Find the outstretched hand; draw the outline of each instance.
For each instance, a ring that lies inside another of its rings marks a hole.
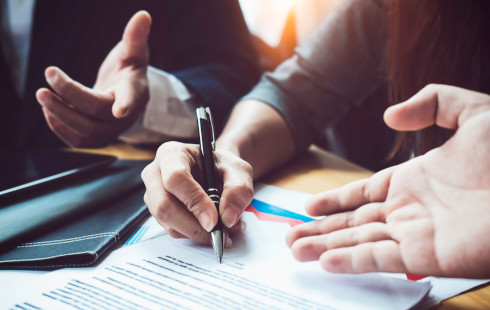
[[[70,146],[81,147],[87,147],[102,146],[112,141],[121,133],[132,125],[143,110],[149,98],[149,93],[147,75],[147,68],[149,61],[149,49],[147,43],[151,25],[151,17],[146,11],[140,11],[131,18],[126,27],[121,41],[113,48],[104,61],[99,70],[94,88],[87,87],[72,79],[58,67],[48,67],[45,72],[46,79],[53,91],[43,87],[37,91],[36,98],[41,105],[48,124],[54,133]]]
[[[389,108],[385,113],[385,122],[394,129],[405,131],[417,130],[436,124],[440,127],[458,129],[453,137],[440,147],[402,164],[384,170],[367,179],[352,183],[340,189],[322,193],[313,197],[306,205],[307,212],[315,216],[327,215],[323,219],[296,226],[287,234],[287,242],[296,258],[301,261],[319,260],[323,268],[331,272],[359,273],[368,272],[398,272],[424,275],[481,278],[490,278],[490,255],[490,96],[456,87],[441,85],[429,85],[406,102]]]

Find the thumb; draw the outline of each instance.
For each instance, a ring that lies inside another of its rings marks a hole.
[[[387,125],[394,129],[402,131],[413,131],[425,128],[435,124],[443,128],[454,129],[460,127],[463,123],[474,115],[478,114],[485,110],[490,110],[489,96],[485,94],[457,87],[437,84],[430,84],[406,101],[388,108],[384,114],[384,119]]]
[[[123,34],[122,43],[122,58],[127,59],[137,59],[143,62],[148,62],[149,55],[148,46],[148,38],[150,31],[152,21],[150,16],[148,12],[144,11],[139,11],[133,15],[126,26]]]
[[[145,104],[149,99],[149,92],[148,85],[145,83],[128,80],[118,85],[114,92],[114,103],[112,107],[112,114],[117,118],[122,118],[127,117],[131,115],[137,115],[144,108]]]

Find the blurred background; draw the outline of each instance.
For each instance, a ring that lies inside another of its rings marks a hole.
[[[258,48],[262,57],[262,67],[266,70],[272,70],[281,62],[292,55],[296,46],[306,41],[314,32],[324,19],[338,4],[342,0],[239,0],[240,5],[247,24],[251,32],[256,38]]]

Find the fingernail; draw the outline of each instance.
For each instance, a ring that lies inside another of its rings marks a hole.
[[[223,215],[222,219],[224,224],[229,228],[230,228],[236,223],[238,216],[238,209],[233,206],[228,206],[224,212]]]
[[[53,70],[48,70],[46,73],[46,78],[49,83],[54,83],[56,81],[57,75],[55,71]]]
[[[45,93],[41,91],[41,92],[38,93],[37,97],[38,101],[42,104],[45,104],[47,101],[47,97]]]
[[[225,240],[225,247],[228,248],[232,246],[232,238],[231,240],[230,236],[226,235]]]
[[[206,213],[201,213],[198,218],[199,222],[204,229],[208,232],[211,232],[212,228],[213,230],[214,225],[210,216]]]
[[[241,222],[240,231],[243,232],[246,230],[246,222],[245,222],[242,220]]]

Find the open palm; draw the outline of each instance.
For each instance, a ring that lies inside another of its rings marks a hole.
[[[94,88],[90,88],[72,79],[58,67],[48,67],[45,72],[47,82],[53,90],[42,88],[37,91],[36,96],[43,109],[44,114],[49,126],[56,135],[70,146],[83,147],[89,147],[102,146],[113,141],[125,130],[132,126],[144,109],[149,98],[149,92],[147,76],[147,68],[149,60],[149,50],[147,41],[151,25],[151,17],[147,12],[139,11],[131,18],[124,31],[122,39],[110,52],[100,67]]]
[[[328,215],[323,219],[295,227],[288,235],[287,240],[296,258],[303,261],[319,259],[322,267],[331,272],[404,272],[425,275],[482,278],[490,277],[490,271],[487,267],[490,260],[490,141],[490,96],[454,87],[439,85],[432,85],[425,88],[407,102],[391,108],[385,113],[385,121],[392,127],[399,130],[416,130],[435,124],[447,128],[457,128],[455,135],[442,146],[426,154],[394,167],[381,171],[369,179],[350,184],[340,189],[319,194],[308,202],[307,211],[313,215]]]

